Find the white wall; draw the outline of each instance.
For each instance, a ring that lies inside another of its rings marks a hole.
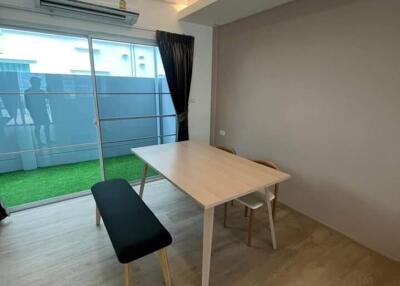
[[[21,25],[31,27],[53,29],[60,30],[64,29],[95,34],[109,34],[124,37],[131,37],[154,40],[154,32],[146,30],[161,30],[191,35],[195,36],[194,66],[191,90],[191,99],[189,115],[189,126],[191,139],[209,142],[210,130],[211,79],[212,61],[212,28],[194,24],[177,22],[177,12],[174,6],[163,2],[151,0],[128,0],[128,6],[139,10],[140,16],[136,25],[139,29],[107,25],[97,23],[58,17],[53,17],[46,15],[33,13],[32,11],[26,11],[11,9],[0,7],[0,24]],[[26,9],[34,9],[34,0],[0,0],[0,4],[17,6]]]
[[[400,260],[400,39],[400,0],[378,0],[298,0],[288,5],[277,8],[222,27],[218,30],[218,73],[216,127],[216,142],[237,148],[239,154],[250,157],[274,160],[286,171],[292,175],[291,180],[281,186],[281,198],[285,203],[341,232],[357,241],[390,257]],[[219,136],[218,129],[226,130],[226,137]]]

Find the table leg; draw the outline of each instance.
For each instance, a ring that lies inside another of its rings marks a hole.
[[[140,190],[139,194],[142,199],[143,197],[144,189],[147,173],[148,168],[148,164],[144,162],[142,173],[141,183],[140,188]]]
[[[202,269],[202,286],[208,286],[209,284],[210,267],[212,247],[213,224],[214,216],[214,208],[204,209],[203,233],[203,246]]]
[[[267,209],[269,221],[270,230],[271,234],[273,249],[275,250],[277,249],[277,245],[275,231],[274,223],[273,212],[272,208],[271,201],[268,199],[266,203],[267,205]]]

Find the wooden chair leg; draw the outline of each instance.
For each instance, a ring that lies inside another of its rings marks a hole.
[[[227,219],[228,211],[227,213],[228,207],[228,203],[225,203],[224,206],[224,219],[223,223],[224,229],[227,225]]]
[[[275,197],[272,204],[272,215],[274,220],[275,220],[276,214],[276,206],[278,197],[278,193],[276,189],[274,192],[274,195]]]
[[[248,246],[251,246],[252,238],[253,219],[253,214],[254,210],[252,209],[250,209],[249,219],[248,226],[247,242]]]
[[[272,242],[273,249],[276,250],[277,248],[276,236],[275,234],[274,221],[273,217],[271,201],[269,200],[267,200],[266,205],[267,203],[267,208],[269,223],[270,230]]]
[[[244,216],[247,217],[248,215],[248,208],[246,205],[244,208]]]
[[[169,267],[168,258],[167,253],[165,248],[160,250],[157,253],[157,255],[159,259],[163,274],[165,286],[172,286],[172,281],[170,272]]]
[[[131,264],[129,263],[125,264],[124,265],[124,286],[133,286],[132,271]]]
[[[99,226],[100,224],[100,222],[101,216],[99,211],[96,205],[96,225]]]

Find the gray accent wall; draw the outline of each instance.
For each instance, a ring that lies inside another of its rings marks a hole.
[[[274,160],[284,171],[292,174],[292,179],[281,186],[280,200],[295,209],[323,223],[368,247],[396,260],[400,260],[400,24],[400,1],[394,0],[377,1],[373,0],[356,1],[346,0],[299,0],[290,4],[217,28],[216,65],[217,70],[214,133],[215,143],[235,147],[240,155],[251,158]],[[220,130],[227,131],[225,136],[218,135]]]

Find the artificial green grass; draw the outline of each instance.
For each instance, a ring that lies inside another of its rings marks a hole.
[[[82,191],[90,189],[91,186],[100,180],[99,160],[71,164],[40,168],[29,171],[19,171],[0,174],[0,197],[8,208],[28,203]],[[118,157],[108,158],[104,160],[105,170],[107,179],[116,178],[124,178],[131,182],[140,179],[143,164],[141,160],[132,155]],[[148,170],[148,177],[156,175],[155,170]]]

